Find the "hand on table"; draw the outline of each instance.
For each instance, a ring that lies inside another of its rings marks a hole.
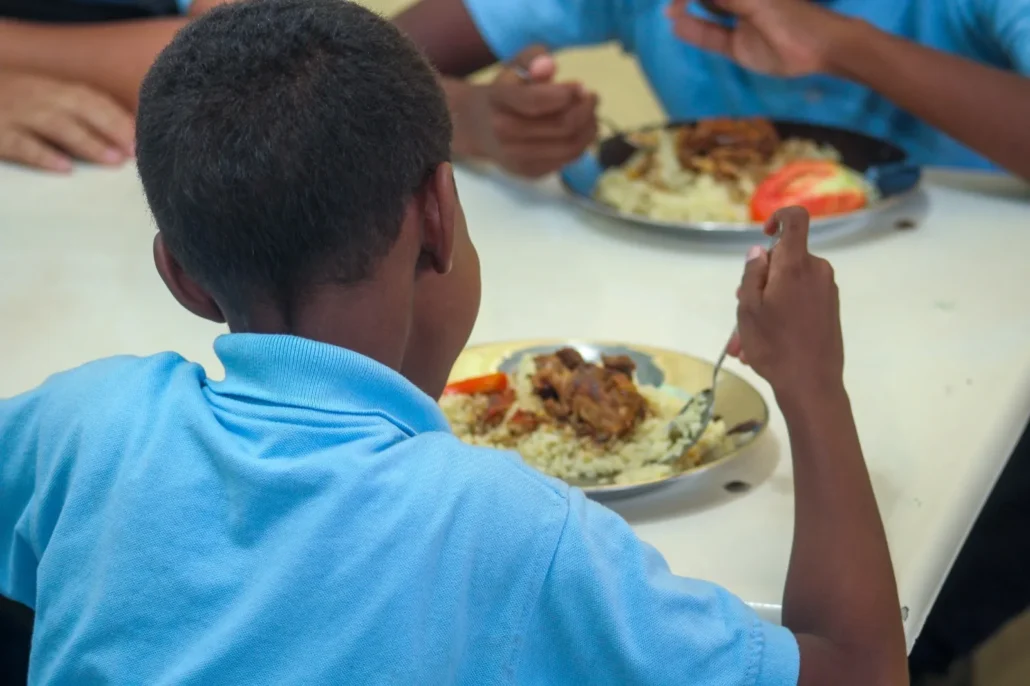
[[[134,119],[132,114],[110,97],[85,85],[68,83],[30,74],[0,71],[0,159],[55,172],[71,171],[73,158],[105,165],[118,165],[133,157]]]
[[[504,68],[491,84],[471,88],[464,113],[456,119],[470,129],[474,148],[483,156],[519,176],[538,177],[556,171],[579,157],[596,140],[597,130],[596,110],[597,96],[584,90],[579,83],[555,83],[556,64],[544,48],[534,47],[522,52],[513,62],[525,73],[519,74],[513,67]]]
[[[766,233],[773,234],[777,225],[782,225],[782,236],[772,253],[758,247],[752,248],[738,294],[738,334],[731,342],[729,352],[745,361],[772,386],[777,394],[835,389],[841,387],[844,361],[838,294],[832,267],[827,261],[810,254],[808,250],[809,216],[802,208],[792,207],[778,211],[766,225]]]
[[[839,40],[840,32],[851,20],[808,0],[711,0],[710,4],[736,16],[736,26],[730,28],[689,15],[686,8],[691,0],[674,0],[667,9],[676,35],[684,41],[705,50],[725,55],[749,70],[772,75],[794,77],[829,71],[827,55],[833,41]]]

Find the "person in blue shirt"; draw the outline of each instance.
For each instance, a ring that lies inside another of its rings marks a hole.
[[[459,202],[451,166],[451,128],[446,100],[428,63],[392,24],[357,5],[333,0],[257,0],[218,7],[184,28],[156,60],[141,89],[137,134],[138,171],[158,228],[152,256],[171,294],[191,313],[229,326],[213,345],[226,373],[219,380],[174,353],[101,360],[55,376],[38,388],[0,404],[0,593],[36,609],[30,683],[319,684],[703,684],[718,686],[905,684],[905,644],[890,558],[844,385],[838,298],[831,267],[807,250],[808,216],[797,207],[777,215],[783,236],[774,253],[750,252],[739,292],[739,350],[772,386],[788,423],[795,472],[796,526],[780,626],[764,622],[743,601],[713,583],[679,577],[618,515],[506,453],[469,446],[454,437],[436,402],[476,320],[480,294],[479,262]]]
[[[13,162],[53,172],[71,172],[74,159],[110,166],[122,164],[133,157],[133,118],[140,80],[158,52],[187,21],[222,0],[7,0],[0,0],[0,161]]]
[[[983,169],[1003,168],[1030,179],[1030,134],[1022,124],[1030,114],[1030,5],[1022,0],[710,0],[706,3],[652,0],[422,0],[395,19],[443,73],[456,125],[456,151],[462,155],[491,159],[517,174],[535,176],[554,171],[578,157],[596,138],[596,96],[578,84],[554,82],[555,64],[545,51],[614,41],[634,55],[670,119],[757,115],[850,128],[899,143],[921,164]],[[508,68],[490,85],[464,83],[464,76],[496,61],[517,64],[529,72],[529,83]]]

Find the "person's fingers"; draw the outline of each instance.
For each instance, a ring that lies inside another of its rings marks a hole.
[[[733,31],[717,23],[709,21],[684,13],[670,14],[670,18],[673,23],[673,31],[679,39],[706,51],[726,55],[730,55]]]
[[[79,120],[72,114],[59,113],[45,118],[34,124],[35,131],[48,141],[78,159],[100,164],[111,165],[125,161],[125,153],[115,147],[101,135]]]
[[[553,57],[549,54],[535,56],[528,64],[526,70],[532,80],[536,83],[549,82],[554,78],[557,72],[557,64]]]
[[[592,123],[574,136],[565,140],[529,143],[515,143],[506,148],[507,167],[518,174],[531,177],[539,177],[556,171],[579,158],[595,140],[597,132],[596,123]]]
[[[755,246],[750,249],[739,291],[739,306],[745,310],[753,311],[761,304],[769,270],[769,263],[768,254],[765,249],[759,246]]]
[[[494,106],[512,113],[528,117],[540,117],[560,113],[575,103],[581,94],[579,84],[572,83],[520,84],[514,85],[495,83],[490,92],[491,101]]]
[[[726,347],[727,354],[738,359],[742,352],[742,347],[739,333],[736,329],[731,337],[731,338]]]
[[[770,219],[766,226],[766,230],[778,227],[780,231],[780,237],[776,249],[775,264],[788,266],[800,264],[809,254],[808,249],[809,227],[809,213],[803,208],[795,206],[778,210]]]
[[[557,114],[536,118],[530,118],[505,112],[497,112],[494,126],[497,137],[502,140],[512,142],[542,142],[568,139],[582,132],[584,128],[593,125],[596,121],[597,96],[589,93],[571,106]]]
[[[555,75],[557,68],[553,58],[545,46],[535,45],[527,48],[514,57],[503,67],[494,82],[512,85],[523,84],[528,82],[539,83],[549,82]]]
[[[87,124],[98,132],[124,156],[134,155],[134,120],[132,114],[113,99],[105,94],[88,87],[76,85],[64,88],[60,93],[57,101],[61,108],[67,115]]]
[[[63,173],[69,173],[73,167],[71,159],[38,137],[27,131],[13,130],[0,137],[0,158],[16,163],[45,170]]]
[[[135,121],[132,114],[111,98],[93,91],[87,91],[83,98],[83,106],[76,110],[76,114],[106,139],[112,143],[126,156],[133,156],[135,152]]]

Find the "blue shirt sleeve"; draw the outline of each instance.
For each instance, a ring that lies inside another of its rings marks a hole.
[[[35,603],[35,580],[38,561],[30,533],[32,505],[35,493],[39,410],[44,390],[41,388],[13,398],[0,400],[0,583],[0,594],[32,607]]]
[[[540,44],[554,50],[570,47],[605,43],[619,38],[624,0],[464,0],[466,8],[484,40],[496,57],[504,63],[531,45]]]
[[[1030,76],[1030,3],[1025,0],[984,0],[978,4],[980,11],[979,24],[987,30],[1012,63],[1014,69],[1024,75]]]
[[[569,514],[536,608],[529,621],[520,655],[517,683],[624,684],[694,683],[709,686],[780,686],[796,684],[799,676],[799,649],[792,632],[761,620],[750,607],[722,588],[709,583],[676,577],[656,550],[640,541],[620,516],[586,499],[580,490],[571,489]]]

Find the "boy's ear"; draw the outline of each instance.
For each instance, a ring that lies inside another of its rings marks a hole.
[[[167,248],[160,230],[154,238],[153,249],[155,265],[163,281],[176,300],[186,309],[197,316],[219,323],[225,323],[225,318],[220,308],[214,299],[186,274],[179,263]]]
[[[440,274],[448,274],[452,267],[457,217],[459,216],[457,195],[453,169],[451,163],[440,163],[426,183],[423,224],[422,253],[427,257],[433,270]]]

